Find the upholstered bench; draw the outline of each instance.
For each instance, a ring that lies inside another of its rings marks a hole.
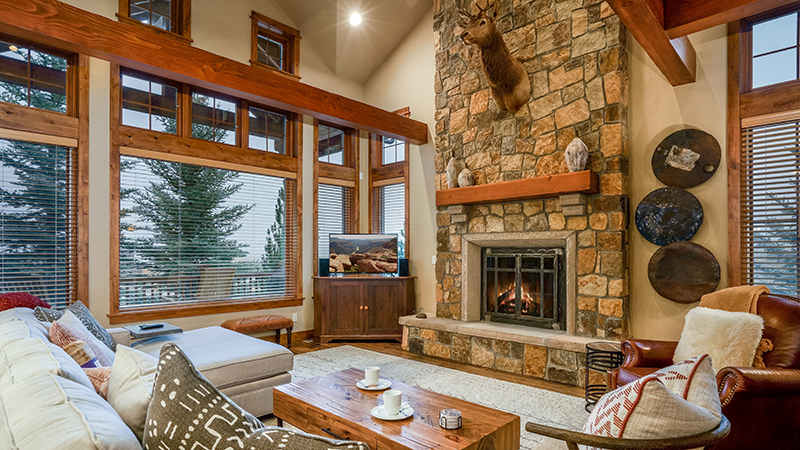
[[[288,372],[293,368],[293,354],[282,346],[259,339],[254,338],[216,326],[146,339],[148,341],[137,345],[136,349],[158,358],[162,346],[170,341],[175,344],[187,355],[199,372],[223,393],[242,408],[257,417],[273,413],[272,387],[291,382],[291,376]]]
[[[266,331],[275,330],[275,342],[280,344],[280,339],[281,329],[287,329],[287,348],[291,348],[291,337],[293,326],[293,321],[285,317],[278,315],[267,315],[265,316],[259,316],[237,319],[233,319],[223,322],[222,327],[234,331],[244,334],[252,334]]]

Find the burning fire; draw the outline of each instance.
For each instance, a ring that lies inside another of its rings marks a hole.
[[[499,313],[514,314],[515,312],[516,291],[514,282],[512,283],[507,290],[497,297],[498,311]],[[523,286],[521,289],[522,304],[521,313],[523,315],[538,315],[540,302],[532,297]]]

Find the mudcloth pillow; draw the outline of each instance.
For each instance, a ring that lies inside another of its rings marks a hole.
[[[88,308],[80,301],[77,301],[63,310],[35,308],[34,313],[38,320],[46,322],[54,322],[62,317],[65,311],[70,311],[80,320],[89,332],[109,348],[113,351],[116,351],[116,346],[110,334],[93,316]]]
[[[143,446],[150,449],[165,448],[225,448],[229,447],[256,450],[294,448],[308,450],[348,449],[367,450],[367,445],[358,442],[338,441],[277,427],[265,427],[251,415],[242,410],[221,393],[197,371],[188,359],[176,345],[169,343],[161,348],[152,401],[148,409],[144,432]]]
[[[32,309],[36,308],[49,309],[51,305],[34,295],[22,292],[12,292],[0,295],[0,311],[11,309],[17,307],[24,307]]]

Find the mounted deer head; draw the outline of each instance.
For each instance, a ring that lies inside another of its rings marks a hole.
[[[531,89],[530,80],[527,72],[519,60],[512,56],[501,35],[494,24],[499,8],[498,0],[489,1],[484,9],[475,3],[478,13],[474,15],[462,9],[458,10],[460,19],[458,24],[460,31],[456,30],[466,45],[475,45],[480,49],[482,66],[490,87],[490,94],[500,109],[515,113],[530,100]]]

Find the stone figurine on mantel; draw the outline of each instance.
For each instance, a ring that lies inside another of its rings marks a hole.
[[[577,172],[585,170],[588,159],[588,149],[584,142],[580,138],[576,137],[568,145],[564,153],[564,155],[569,172]]]
[[[456,159],[453,157],[451,157],[446,167],[446,172],[447,188],[449,189],[458,188],[458,172]]]
[[[475,184],[474,176],[471,170],[465,167],[460,173],[458,177],[458,183],[459,187],[463,187],[472,186]]]

